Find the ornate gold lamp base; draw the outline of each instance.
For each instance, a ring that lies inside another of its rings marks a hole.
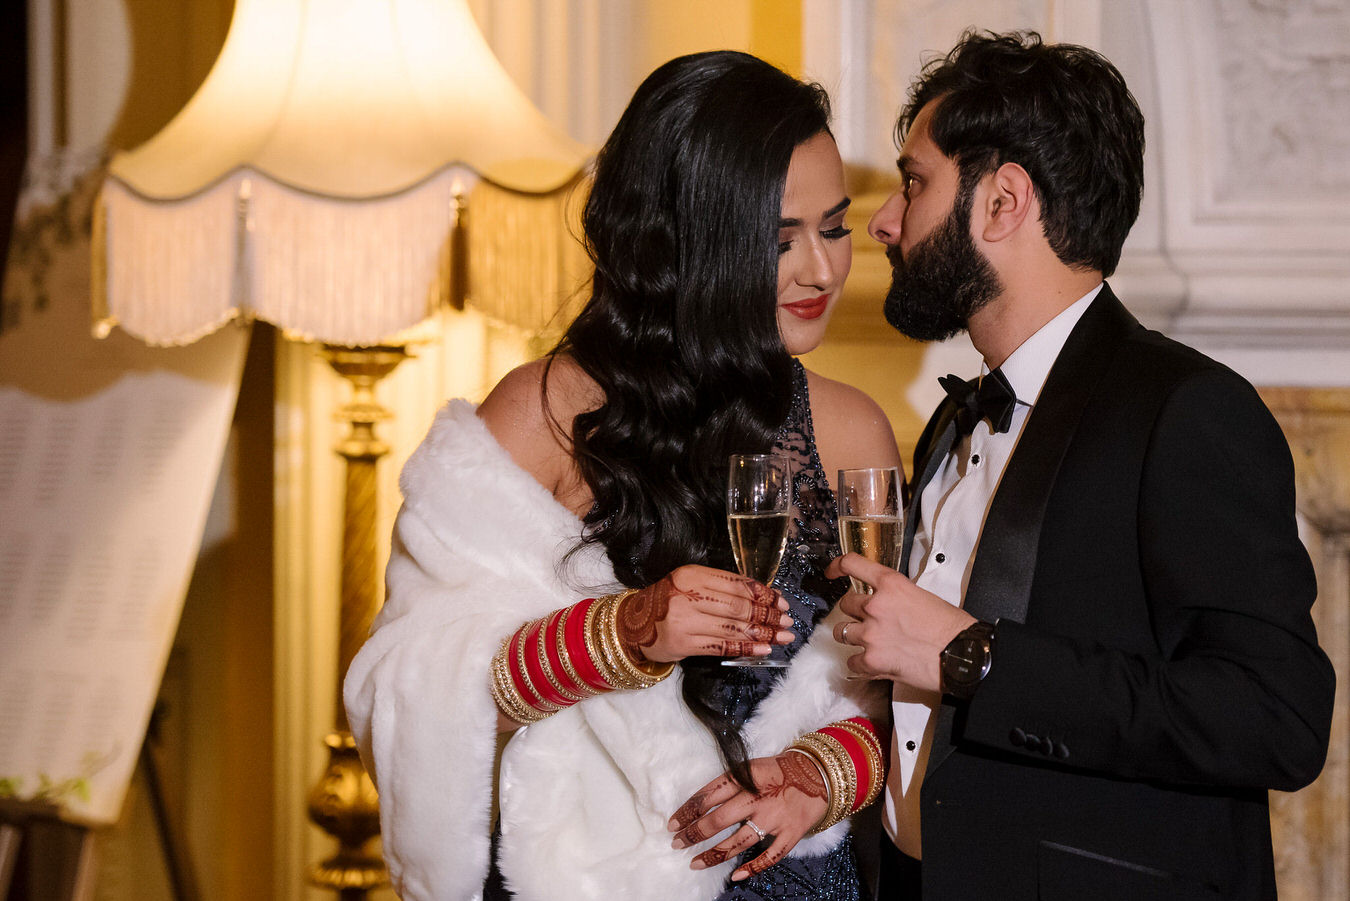
[[[365,847],[379,832],[378,799],[376,789],[361,763],[351,733],[343,731],[331,733],[324,739],[330,753],[328,768],[310,794],[308,810],[311,819],[340,843],[337,854],[310,868],[310,880],[315,886],[337,890],[341,899],[363,899],[368,891],[388,885],[387,868],[378,856],[366,852]]]
[[[346,488],[344,515],[336,729],[324,739],[331,755],[326,771],[309,796],[309,817],[340,843],[336,855],[312,867],[309,880],[317,886],[337,890],[340,901],[363,901],[369,891],[389,884],[384,861],[364,849],[379,832],[377,791],[361,762],[348,726],[341,698],[341,685],[350,663],[366,637],[379,602],[379,570],[376,557],[377,462],[389,449],[374,433],[375,424],[393,415],[374,399],[374,386],[408,356],[405,348],[389,346],[350,348],[327,346],[323,353],[332,367],[352,384],[352,399],[337,410],[337,418],[350,424],[350,431],[335,449],[346,461]]]

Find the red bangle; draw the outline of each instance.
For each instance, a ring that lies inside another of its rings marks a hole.
[[[524,653],[526,670],[539,695],[546,701],[559,707],[569,707],[575,702],[559,693],[553,686],[542,669],[539,657],[539,645],[543,624],[541,620],[529,626],[525,639]]]
[[[567,610],[564,626],[565,645],[571,662],[579,677],[594,691],[607,692],[615,689],[600,673],[591,656],[586,643],[585,626],[588,611],[595,603],[595,599],[587,598]]]
[[[857,781],[853,805],[849,813],[856,812],[867,797],[872,781],[871,769],[865,752],[860,743],[860,739],[854,733],[847,729],[831,725],[817,730],[818,733],[834,739],[845,750],[852,762]]]
[[[843,721],[843,722],[856,724],[864,729],[875,737],[877,733],[875,726],[870,719],[860,716],[856,716]]]
[[[857,803],[860,808],[869,800],[867,796],[877,794],[886,778],[889,760],[889,729],[884,737],[879,735],[875,724],[869,718],[858,716],[838,723],[839,727],[851,729],[861,742],[863,751],[867,756],[871,764],[869,771],[871,777],[870,790],[859,797]]]
[[[550,667],[562,688],[572,694],[583,698],[592,694],[593,690],[577,681],[564,663],[560,649],[564,643],[560,640],[563,634],[563,625],[570,608],[563,608],[554,612],[546,622],[541,637]]]
[[[870,738],[873,745],[873,750],[877,752],[880,770],[876,777],[884,779],[888,768],[890,731],[888,730],[883,734],[879,734],[875,724],[869,719],[862,716],[850,718],[842,722],[853,724],[865,733]]]
[[[543,711],[547,709],[541,696],[526,673],[522,673],[519,666],[520,652],[521,630],[517,630],[513,635],[508,646],[508,660],[511,676],[518,692],[526,703],[537,710]]]

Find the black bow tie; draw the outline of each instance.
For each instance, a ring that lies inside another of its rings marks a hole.
[[[978,422],[983,419],[988,419],[994,433],[1006,432],[1010,427],[1017,400],[1014,390],[1000,369],[995,369],[982,378],[977,389],[958,376],[950,374],[939,379],[940,384],[957,406],[956,417],[958,436],[971,433]]]

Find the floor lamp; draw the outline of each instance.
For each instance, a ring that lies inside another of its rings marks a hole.
[[[338,682],[365,635],[378,604],[380,571],[375,549],[376,469],[387,448],[375,434],[376,423],[390,415],[375,399],[375,387],[407,354],[400,336],[446,305],[463,308],[466,303],[514,324],[541,327],[539,306],[564,296],[558,246],[568,240],[558,198],[576,179],[588,153],[552,126],[512,83],[483,40],[464,0],[238,0],[224,48],[202,86],[175,119],[143,146],[113,158],[96,211],[94,294],[96,329],[120,328],[152,344],[187,344],[236,318],[258,318],[279,326],[288,338],[321,344],[331,366],[352,384],[352,399],[337,412],[350,428],[336,449],[346,462]],[[339,699],[328,744],[331,762],[309,798],[312,818],[339,841],[339,852],[313,869],[311,879],[347,899],[359,899],[386,880],[383,863],[364,848],[379,829],[375,792],[358,759]]]

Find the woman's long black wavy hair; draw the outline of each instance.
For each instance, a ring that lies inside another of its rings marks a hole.
[[[791,362],[777,327],[777,237],[783,191],[791,154],[799,144],[828,129],[829,103],[823,88],[801,82],[748,53],[719,51],[686,55],[662,65],[642,83],[598,156],[583,219],[584,241],[595,268],[590,299],[551,354],[570,356],[603,390],[602,406],[574,417],[571,434],[574,459],[594,498],[582,542],[603,544],[619,580],[630,587],[645,587],[690,562],[734,570],[725,517],[725,471],[728,454],[768,451],[791,403]],[[742,738],[711,699],[722,670],[715,657],[684,660],[683,696],[691,710],[713,733],[729,769],[742,785],[753,789]]]

